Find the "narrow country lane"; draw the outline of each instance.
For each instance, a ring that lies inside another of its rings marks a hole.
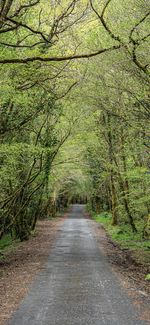
[[[143,325],[147,323],[138,319],[132,303],[123,288],[121,288],[116,276],[112,271],[108,263],[98,247],[91,224],[91,221],[84,218],[84,206],[80,205],[74,205],[68,219],[66,219],[58,233],[46,265],[36,279],[31,288],[29,293],[9,322],[9,325]]]

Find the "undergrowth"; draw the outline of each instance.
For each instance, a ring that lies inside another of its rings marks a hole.
[[[5,248],[12,245],[13,241],[13,240],[10,234],[6,234],[8,235],[3,236],[1,240],[0,241],[0,251],[4,250]]]
[[[103,225],[107,233],[115,243],[119,244],[120,247],[124,249],[130,250],[135,258],[140,262],[145,263],[149,263],[150,261],[150,240],[146,240],[142,238],[142,231],[144,223],[143,220],[140,220],[136,221],[136,226],[138,231],[137,233],[133,233],[129,224],[125,224],[121,223],[116,226],[112,226],[111,223],[111,218],[112,220],[111,214],[107,212],[105,212],[98,214],[92,213],[92,216],[95,221]]]

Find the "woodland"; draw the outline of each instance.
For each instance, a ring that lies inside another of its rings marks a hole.
[[[103,213],[113,227],[121,225],[129,228],[132,234],[138,233],[143,240],[148,241],[150,233],[150,162],[149,157],[150,141],[150,96],[149,92],[150,36],[150,1],[139,0],[0,0],[0,148],[0,240],[7,236],[23,241],[28,239],[34,230],[38,219],[48,217],[54,217],[61,211],[72,203],[86,203],[88,210],[97,215]]]

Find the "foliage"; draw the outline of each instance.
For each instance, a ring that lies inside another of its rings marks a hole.
[[[150,281],[150,274],[147,274],[145,278],[145,280]]]
[[[110,222],[111,218],[111,214],[102,213],[98,215],[94,213],[93,217],[95,221],[103,225],[107,232],[107,233],[115,243],[116,243],[122,248],[126,250],[130,250],[135,258],[141,262],[149,263],[149,258],[150,240],[146,240],[142,238],[142,230],[144,225],[144,221],[138,221],[136,222],[136,226],[138,230],[138,233],[134,234],[131,230],[128,224],[121,223],[117,226],[113,227]]]
[[[73,202],[87,202],[94,212],[111,211],[109,222],[114,225],[122,224],[126,227],[130,225],[136,240],[136,234],[148,240],[149,234],[150,195],[149,148],[149,120],[150,116],[149,95],[149,57],[148,53],[149,37],[148,29],[149,23],[149,12],[144,0],[138,1],[108,0],[100,3],[96,0],[85,1],[72,0],[50,1],[46,3],[42,0],[28,1],[14,1],[2,0],[0,6],[0,45],[1,49],[0,60],[0,115],[1,119],[0,132],[0,184],[1,188],[0,201],[0,238],[8,234],[21,240],[27,240],[35,226],[38,218],[56,215],[58,211]]]
[[[1,241],[0,242],[0,251],[1,251],[12,244],[12,239],[10,235],[5,235]]]

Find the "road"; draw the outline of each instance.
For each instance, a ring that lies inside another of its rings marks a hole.
[[[66,219],[58,232],[57,237],[52,248],[47,262],[34,282],[29,292],[18,309],[9,321],[9,325],[146,325],[147,323],[138,319],[131,301],[127,294],[120,285],[116,275],[113,272],[108,262],[100,250],[96,241],[95,235],[90,220],[84,218],[84,206],[80,205],[74,205],[68,219]]]

